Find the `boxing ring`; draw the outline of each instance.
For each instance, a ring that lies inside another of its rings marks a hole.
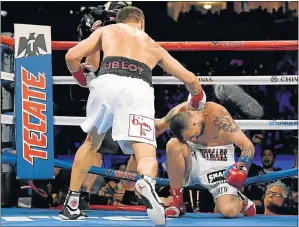
[[[88,220],[63,220],[59,218],[57,210],[22,208],[2,208],[1,213],[2,213],[1,220],[3,226],[114,226],[124,225],[124,221],[131,226],[155,226],[145,214],[145,207],[137,206],[134,208],[127,206],[101,206],[101,210],[94,210],[88,213]],[[254,217],[246,217],[242,215],[235,219],[223,219],[220,214],[188,213],[185,216],[174,219],[168,218],[167,226],[297,226],[298,216],[273,216],[257,215]],[[210,42],[160,42],[161,46],[170,51],[267,51],[298,50],[298,41],[212,41]],[[209,76],[210,81],[201,81],[201,85],[206,85],[225,84],[230,85],[234,84],[239,85],[298,85],[298,75],[284,75],[282,76],[275,75],[271,76]],[[298,130],[298,120],[235,120],[242,130]],[[269,174],[253,177],[247,179],[245,185],[248,185],[298,175],[298,169],[289,169]],[[112,178],[130,180],[136,181],[141,177],[137,174],[127,173],[110,169],[96,167],[92,167],[90,173],[98,174]],[[84,121],[84,117],[54,116],[53,125],[70,126],[78,126]],[[180,85],[184,83],[173,77],[166,76],[153,76],[153,85]],[[71,76],[53,76],[53,85],[67,85],[76,84]],[[77,44],[76,42],[52,41],[52,50],[66,50]],[[16,124],[14,113],[1,114],[1,124],[12,125]],[[72,165],[71,162],[55,159],[54,164],[56,167],[70,169]],[[12,155],[2,155],[2,163],[13,164],[17,162],[16,156]],[[1,43],[13,47],[14,45],[14,39],[5,36],[1,36]],[[15,81],[14,74],[5,72],[1,72],[1,80]],[[169,185],[168,179],[156,178],[157,185]],[[200,189],[201,185],[190,187]]]

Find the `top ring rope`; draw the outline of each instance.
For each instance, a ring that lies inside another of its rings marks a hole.
[[[298,40],[285,40],[283,41],[212,41],[190,42],[158,42],[162,47],[169,51],[213,51],[220,50],[227,51],[225,50],[238,51],[255,51],[259,50],[268,51],[273,50],[271,51],[288,50],[298,50]],[[52,41],[52,50],[67,50],[72,47],[79,43],[77,42],[73,41]],[[14,46],[14,39],[12,38],[1,35],[1,43],[10,46]]]
[[[298,85],[298,75],[289,75],[277,76],[274,75],[270,76],[199,76],[198,78],[202,85],[208,85],[220,84],[225,85],[234,85],[232,84],[239,85]],[[177,78],[170,76],[152,76],[153,84],[158,85],[181,85],[184,83]],[[77,84],[73,77],[69,76],[53,76],[53,84],[60,85],[66,84],[69,85],[73,84]],[[1,71],[1,79],[5,80],[14,81],[14,73],[8,73]]]

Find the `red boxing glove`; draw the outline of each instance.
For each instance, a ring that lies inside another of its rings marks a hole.
[[[93,69],[92,65],[84,63],[82,63],[77,71],[71,73],[74,78],[79,85],[86,88],[88,87],[90,82],[96,77],[94,73],[94,69]]]
[[[248,168],[245,164],[241,162],[238,162],[233,165],[227,168],[225,172],[224,171],[224,175],[226,179],[228,184],[238,189],[242,188],[246,180],[248,173]]]
[[[199,94],[193,95],[189,94],[188,98],[188,102],[189,108],[194,109],[199,109],[197,110],[203,109],[206,102],[206,95],[203,89],[202,89],[197,93]]]
[[[228,184],[238,189],[242,188],[246,180],[248,173],[250,167],[252,163],[252,158],[246,155],[240,155],[239,159],[238,160],[235,164],[228,167],[227,168],[224,173],[224,177],[226,178]]]

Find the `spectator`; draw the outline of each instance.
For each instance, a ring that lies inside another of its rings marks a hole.
[[[262,166],[262,167],[257,165],[253,163],[253,164],[250,169],[248,176],[251,177],[270,173],[282,170],[279,168],[275,168],[274,166],[276,158],[276,154],[274,148],[271,146],[265,146],[262,150],[261,156]],[[266,183],[261,183],[254,185],[249,186],[244,189],[244,192],[248,197],[250,199],[256,204],[257,209],[257,213],[261,214],[262,212],[263,214],[263,196],[266,192],[267,186],[274,182],[264,182]],[[282,182],[286,185],[291,186],[291,180],[292,179],[288,178],[287,179],[283,179]],[[295,162],[293,168],[297,168],[297,152],[295,152]],[[297,191],[297,189],[295,190],[293,191]]]
[[[273,147],[269,146],[267,146],[263,148],[261,153],[262,167],[257,165],[253,163],[250,169],[248,176],[251,177],[259,175],[261,175],[273,172],[274,171],[278,171],[282,169],[278,168],[275,168],[274,166],[276,155]],[[258,212],[259,211],[258,206],[262,206],[262,197],[266,190],[266,188],[269,183],[261,183],[259,184],[250,186],[246,188],[245,188],[244,192],[248,197],[250,199],[256,204],[257,208]]]
[[[273,183],[268,185],[266,191],[263,201],[264,207],[264,214],[267,215],[279,215],[288,214],[289,212],[290,200],[289,201],[290,192],[286,185],[280,181],[277,181]]]

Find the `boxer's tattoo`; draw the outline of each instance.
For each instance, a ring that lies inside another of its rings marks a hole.
[[[253,157],[254,153],[253,149],[249,148],[242,148],[241,151],[241,155],[243,156],[247,156],[251,158]]]
[[[219,115],[214,115],[214,119],[213,122],[214,126],[219,130],[222,130],[226,132],[234,133],[240,131],[240,127],[234,122],[231,116],[227,111],[223,110],[222,109]]]
[[[164,118],[165,122],[169,123],[174,116],[176,115],[176,111],[177,111],[174,107],[173,109],[168,112],[168,113]]]

